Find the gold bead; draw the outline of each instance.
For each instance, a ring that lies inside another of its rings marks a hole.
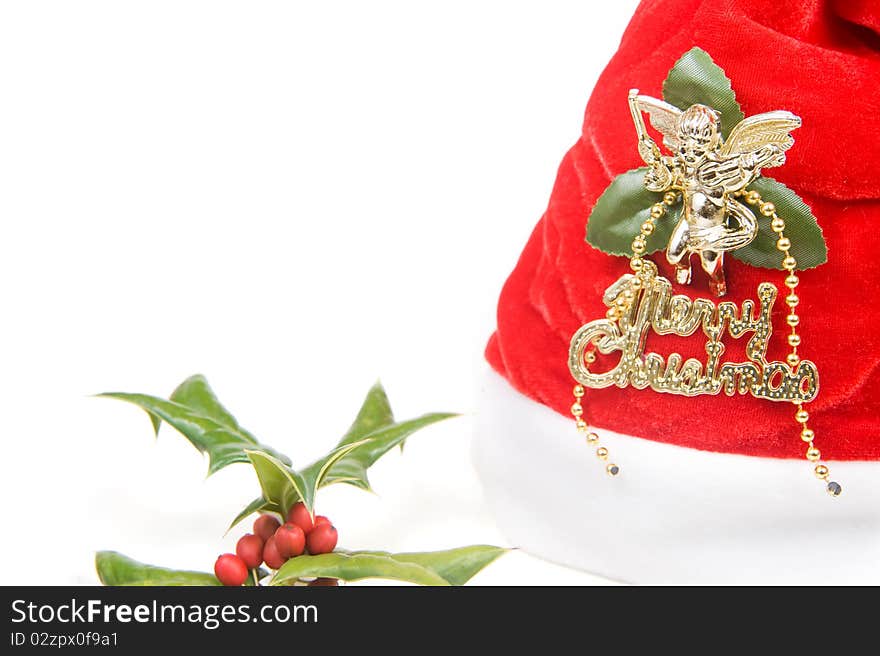
[[[799,297],[793,293],[785,297],[787,298],[785,300],[789,307],[793,308],[797,306],[799,302]]]
[[[576,398],[580,398],[584,396],[585,391],[583,386],[579,384],[573,387],[573,394]]]
[[[633,271],[638,272],[642,270],[643,266],[643,260],[637,257],[633,257],[630,262],[630,266]]]
[[[583,413],[583,406],[578,402],[574,402],[571,407],[571,414],[576,417],[580,417]]]
[[[594,352],[591,351],[586,353],[585,357],[585,361],[590,364],[594,363],[596,360],[596,356]]]
[[[606,314],[606,318],[613,321],[620,318],[620,314],[618,308],[614,307],[610,307]]]
[[[803,441],[808,443],[813,441],[815,434],[813,430],[808,428],[804,428],[801,433],[801,438]]]
[[[642,282],[640,278],[634,277],[629,282],[630,286],[633,290],[637,290],[641,289],[642,285]]]
[[[791,289],[794,289],[799,283],[799,277],[793,274],[788,275],[785,280],[785,285]]]
[[[663,202],[667,205],[671,205],[675,203],[677,199],[677,194],[673,192],[666,192],[663,198]]]
[[[576,426],[578,431],[583,432],[587,432],[588,428],[588,427],[587,423],[583,420],[584,419],[578,418],[576,422]]]
[[[790,334],[788,337],[788,344],[793,347],[798,347],[801,343],[801,337],[796,334]]]
[[[797,265],[797,262],[795,258],[789,255],[783,259],[783,267],[790,271],[795,269]]]
[[[626,301],[630,302],[634,300],[635,296],[632,290],[628,289],[626,289],[622,292],[622,296]]]
[[[599,441],[599,437],[595,432],[591,432],[587,434],[586,439],[588,443],[593,444]]]
[[[799,356],[795,353],[791,353],[786,356],[786,360],[790,367],[795,367],[799,364],[800,360]]]
[[[769,217],[773,215],[775,211],[775,205],[770,202],[765,202],[760,205],[760,210],[763,215]]]
[[[814,462],[819,460],[821,456],[819,449],[811,446],[807,449],[806,454],[806,458],[811,461]]]
[[[779,217],[775,217],[771,222],[771,227],[774,232],[778,233],[782,233],[785,228],[785,223],[783,219]]]
[[[784,252],[788,250],[791,246],[791,243],[789,239],[784,237],[780,237],[776,243],[777,249]]]
[[[662,217],[665,211],[665,209],[663,205],[659,203],[652,205],[650,212],[650,216],[654,219],[658,219]]]
[[[637,237],[632,243],[631,248],[633,253],[640,255],[644,254],[645,250],[645,245],[644,241],[640,241]]]
[[[609,476],[613,477],[617,476],[620,472],[620,468],[615,464],[611,463],[606,466],[606,472]]]
[[[786,323],[791,327],[796,327],[799,323],[799,317],[796,313],[792,313],[786,316]]]
[[[626,309],[629,304],[626,298],[621,295],[615,301],[615,305],[621,310]]]
[[[596,453],[597,457],[604,460],[608,457],[608,452],[607,448],[603,447],[599,447],[598,449],[597,447]]]
[[[805,410],[801,409],[796,412],[795,417],[796,421],[802,424],[806,424],[809,418],[809,413]]]
[[[645,234],[645,235],[649,235],[653,233],[654,229],[654,224],[649,222],[644,222],[641,226],[641,232]]]
[[[828,477],[829,473],[828,467],[824,465],[820,464],[815,467],[814,471],[817,478],[824,479]]]
[[[757,204],[760,200],[760,194],[756,191],[749,191],[746,195],[746,199],[749,204]]]

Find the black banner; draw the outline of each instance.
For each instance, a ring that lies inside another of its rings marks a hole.
[[[551,645],[588,646],[609,641],[620,650],[649,638],[657,646],[676,647],[708,637],[712,644],[748,644],[759,634],[765,647],[767,634],[778,633],[786,609],[798,614],[798,599],[805,599],[803,589],[754,590],[748,589],[594,587],[590,588],[493,588],[349,587],[217,588],[1,587],[5,631],[0,640],[0,653],[7,654],[38,650],[140,653],[146,650],[217,650],[220,655],[239,648],[243,653],[296,653],[301,647],[318,647],[315,656],[335,655],[348,647],[370,652],[400,645],[420,653],[423,648],[447,646],[469,653],[475,641],[521,648],[526,637],[547,649]],[[850,614],[840,626],[852,624],[862,613]],[[791,627],[807,628],[798,618]],[[823,610],[823,624],[829,624],[829,614]]]
[[[321,654],[336,654],[341,646],[363,647],[376,640],[379,647],[411,635],[422,635],[423,645],[453,644],[474,632],[521,633],[530,627],[538,632],[583,626],[585,608],[576,598],[559,590],[540,589],[389,587],[364,587],[348,586],[339,588],[301,587],[226,588],[196,587],[155,588],[63,587],[0,588],[5,618],[2,653],[10,654],[36,649],[110,651],[126,653],[144,649],[174,649],[194,645],[207,649],[253,648],[260,644],[322,645],[329,649]],[[586,589],[588,597],[597,597],[601,589]]]

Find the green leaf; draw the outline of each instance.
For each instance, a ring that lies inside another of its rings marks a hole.
[[[373,553],[354,553],[335,552],[316,556],[304,555],[288,560],[270,581],[269,585],[284,585],[305,577],[330,577],[350,581],[372,578],[378,578],[410,582],[422,585],[439,586],[448,586],[448,582],[440,576],[417,564],[396,561],[392,556]]]
[[[95,565],[101,584],[108,586],[217,586],[222,585],[213,574],[201,572],[174,570],[143,564],[114,551],[101,551],[96,554]]]
[[[350,581],[372,578],[388,579],[437,586],[462,585],[507,550],[485,544],[442,551],[419,553],[392,554],[385,552],[368,551],[350,552],[339,551],[315,556],[301,556],[290,560],[281,567],[270,581],[270,585],[286,585],[300,578],[313,577],[330,577]]]
[[[454,586],[463,585],[476,574],[507,551],[503,548],[487,545],[474,545],[444,551],[396,554],[395,559],[420,565],[437,574]]]
[[[188,378],[175,389],[168,399],[172,401],[188,407],[216,420],[223,425],[231,427],[249,438],[253,443],[257,443],[257,439],[239,424],[233,415],[221,404],[203,375],[197,374]]]
[[[345,455],[362,445],[366,440],[343,445],[337,448],[318,463],[320,467],[310,467],[299,472],[292,469],[272,456],[261,451],[246,451],[256,472],[262,491],[263,509],[278,513],[285,517],[292,504],[302,500],[310,512],[314,516],[314,505],[317,489],[324,484],[329,469]],[[253,501],[249,507],[256,506],[257,502]]]
[[[378,381],[368,392],[354,421],[346,433],[339,442],[338,445],[359,441],[374,431],[394,423],[394,416],[386,392]]]
[[[289,465],[291,461],[285,456],[258,442],[254,436],[240,426],[234,418],[217,400],[204,378],[200,376],[193,376],[176,389],[170,400],[143,394],[119,393],[105,393],[98,396],[118,399],[132,403],[148,412],[155,429],[163,420],[181,433],[201,452],[209,455],[209,475],[233,463],[249,461],[245,450],[265,452]]]
[[[381,384],[377,382],[369,391],[353,423],[336,446],[341,446],[359,441],[372,431],[393,424],[394,418],[387,395]],[[346,482],[369,491],[369,485],[360,482],[366,480],[366,469],[357,462],[337,462],[332,471],[327,474],[333,478],[330,482]],[[284,516],[285,510],[273,510],[277,505],[262,496],[253,501],[238,514],[229,526],[229,530],[255,512],[278,512]],[[309,466],[316,473],[320,470],[322,462],[325,458]],[[328,484],[326,477],[322,482]]]
[[[270,507],[271,505],[267,500],[260,496],[247,505],[233,520],[227,529],[227,533],[239,523],[251,515],[258,512],[272,512]]]
[[[785,222],[784,235],[791,241],[790,254],[797,259],[797,269],[802,270],[818,267],[827,261],[827,249],[821,229],[807,204],[794,191],[772,178],[760,177],[747,188],[759,192],[763,201],[771,202],[775,205],[777,213]],[[755,266],[783,270],[782,262],[783,256],[776,247],[777,236],[770,227],[770,220],[760,216],[758,236],[749,244],[731,252],[732,256],[748,264]]]
[[[291,505],[302,500],[313,514],[314,502],[318,488],[335,483],[345,483],[370,492],[367,470],[383,455],[396,446],[401,444],[416,431],[439,421],[456,416],[452,413],[434,413],[396,423],[384,390],[378,382],[369,391],[353,424],[330,453],[297,472],[272,458],[251,458],[264,494],[253,501],[235,517],[230,528],[255,512],[274,512],[285,516]]]
[[[290,507],[302,498],[307,486],[306,482],[300,474],[269,454],[261,451],[247,451],[246,454],[250,461],[257,476],[262,492],[262,497],[264,501],[263,510],[273,512],[286,516]],[[256,503],[252,502],[249,508]]]
[[[683,55],[672,68],[663,84],[662,94],[665,101],[683,110],[696,103],[707,105],[721,114],[721,133],[726,139],[735,125],[744,119],[744,115],[732,89],[730,81],[724,72],[703,49],[694,47]]]
[[[595,248],[612,255],[628,256],[632,255],[632,241],[639,234],[641,225],[649,218],[651,206],[661,199],[663,195],[647,190],[644,185],[644,177],[648,170],[646,166],[619,174],[600,196],[591,212],[587,225],[587,242]],[[667,208],[667,213],[655,223],[655,231],[647,238],[646,253],[652,253],[665,248],[675,226],[678,222],[681,209],[680,203]]]
[[[367,490],[371,490],[367,475],[367,469],[371,466],[383,455],[396,446],[404,443],[407,438],[415,432],[430,425],[449,418],[457,416],[453,413],[430,413],[417,418],[381,427],[370,433],[358,443],[357,447],[344,454],[328,467],[326,458],[320,459],[303,470],[304,476],[311,477],[316,470],[326,468],[325,477],[321,480],[320,485],[328,485],[334,483],[346,483]],[[345,437],[339,445],[345,445]]]

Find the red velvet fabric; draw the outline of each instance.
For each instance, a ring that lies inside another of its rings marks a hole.
[[[567,415],[573,382],[567,367],[568,340],[581,324],[606,314],[600,297],[605,288],[628,269],[627,260],[602,253],[584,242],[585,226],[591,207],[615,175],[640,165],[626,95],[631,86],[658,97],[666,74],[682,54],[695,45],[705,49],[726,72],[746,115],[777,109],[791,110],[804,119],[785,165],[770,174],[797,191],[813,209],[828,242],[829,263],[800,275],[802,357],[815,361],[820,370],[820,392],[810,409],[817,444],[826,459],[880,460],[880,388],[873,379],[880,367],[880,301],[875,289],[880,212],[880,130],[875,126],[880,105],[880,3],[873,0],[644,0],[628,26],[619,49],[600,78],[587,106],[581,137],[563,159],[548,207],[535,229],[499,298],[497,330],[485,351],[490,364],[524,394]],[[587,391],[587,418],[595,426],[649,439],[706,450],[771,457],[802,458],[804,450],[790,405],[745,396],[687,397],[614,387]],[[782,290],[782,272],[749,267],[728,256],[726,266],[730,301],[754,298],[759,281],[770,280]],[[674,350],[704,360],[703,337],[699,332],[690,338],[649,335],[648,348],[665,356]],[[769,359],[785,359],[785,308],[780,298],[775,307]],[[705,274],[695,267],[695,286],[675,291],[708,297]],[[726,360],[742,359],[743,341],[727,338]],[[670,272],[661,253],[653,258],[668,277]]]

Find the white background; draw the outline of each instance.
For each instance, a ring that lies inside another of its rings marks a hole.
[[[153,564],[210,570],[217,554],[232,549],[241,529],[223,538],[226,523],[258,491],[251,469],[238,464],[206,480],[204,458],[169,428],[155,442],[146,415],[132,406],[89,396],[102,391],[136,391],[164,395],[189,374],[203,372],[243,425],[302,464],[330,448],[349,424],[370,384],[381,377],[399,419],[435,410],[469,411],[499,291],[549,196],[559,160],[578,136],[588,94],[616,45],[636,2],[217,2],[8,2],[0,8],[0,294],[0,391],[3,438],[0,479],[4,524],[2,584],[94,583],[93,551],[112,548]],[[332,517],[346,548],[436,549],[483,542],[505,544],[485,505],[469,454],[471,422],[467,415],[413,436],[404,454],[391,453],[370,472],[377,497],[340,485],[321,492],[317,511]],[[593,583],[601,580],[514,552],[491,566],[473,581],[485,584]]]

